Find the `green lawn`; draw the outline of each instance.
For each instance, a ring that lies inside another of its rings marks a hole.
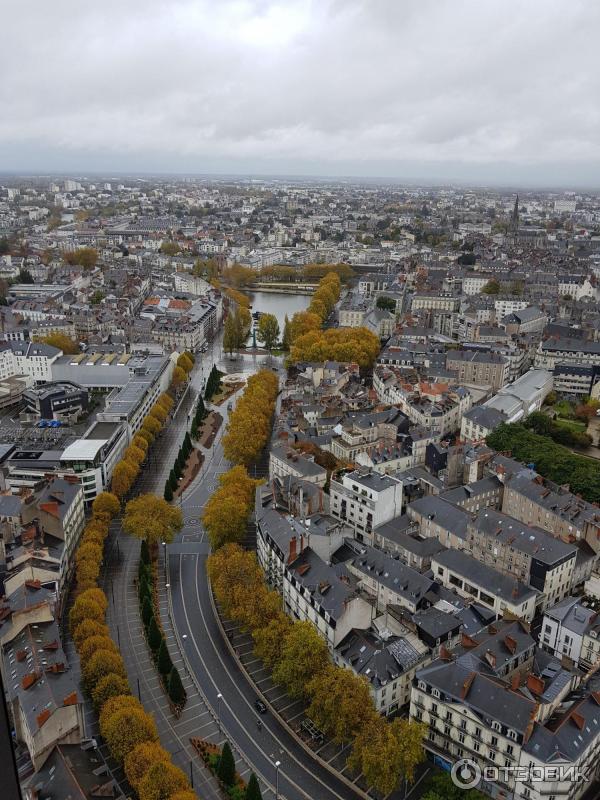
[[[569,430],[573,432],[585,432],[587,428],[586,424],[578,420],[570,420],[558,418],[553,422],[558,426],[562,427]]]

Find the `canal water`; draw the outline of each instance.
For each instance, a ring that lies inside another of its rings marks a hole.
[[[292,294],[263,292],[258,291],[248,293],[252,307],[252,311],[258,311],[275,315],[279,323],[281,333],[283,333],[284,322],[286,313],[290,319],[296,312],[305,310],[311,302],[311,295]]]

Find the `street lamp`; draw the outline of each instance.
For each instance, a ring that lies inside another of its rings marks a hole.
[[[166,540],[162,542],[164,553],[165,577],[165,582],[169,581],[168,580],[167,561],[167,545]]]
[[[221,706],[222,694],[218,692],[217,697],[218,704],[217,711],[217,718],[218,722],[219,732],[221,732]]]
[[[281,764],[281,763],[278,759],[276,762],[275,760],[276,778],[275,800],[278,800],[279,796],[279,768]]]

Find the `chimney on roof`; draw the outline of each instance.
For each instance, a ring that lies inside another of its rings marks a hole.
[[[517,691],[520,685],[520,677],[519,673],[516,673],[512,676],[511,681],[511,688],[513,691]]]
[[[526,685],[529,690],[535,695],[542,695],[545,689],[545,684],[542,678],[531,673],[529,673],[527,677]]]
[[[292,536],[289,541],[288,563],[291,563],[296,560],[297,556],[297,543],[296,536]]]

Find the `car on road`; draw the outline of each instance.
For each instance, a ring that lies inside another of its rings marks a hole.
[[[257,699],[255,702],[255,707],[259,714],[264,714],[267,712],[267,708],[265,704],[261,700]]]

